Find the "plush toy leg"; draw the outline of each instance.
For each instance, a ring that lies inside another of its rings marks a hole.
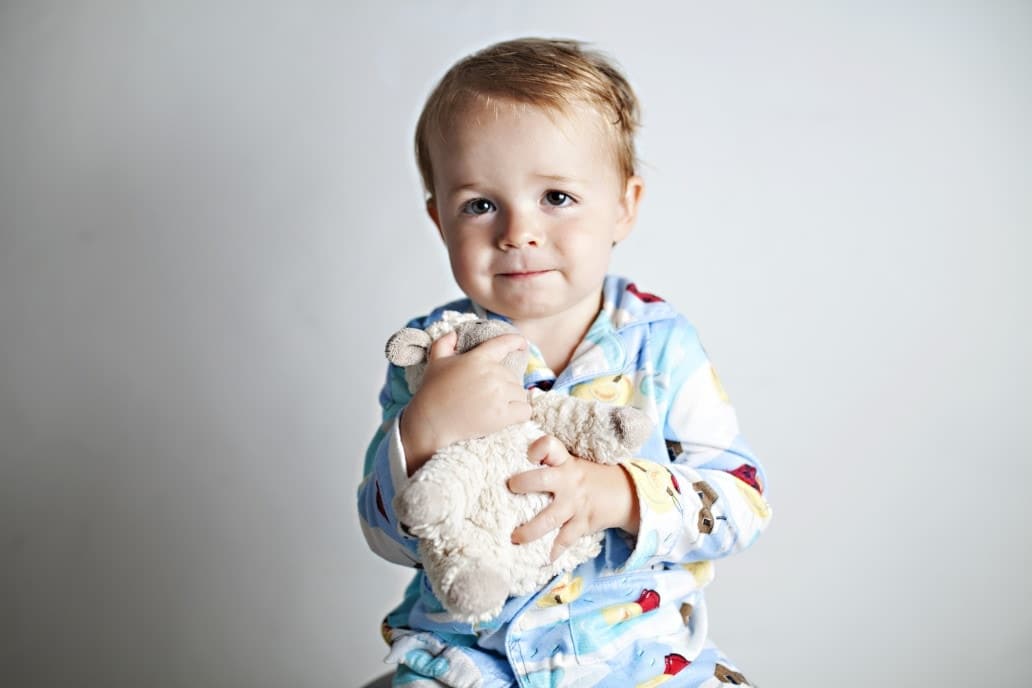
[[[508,574],[502,568],[493,563],[475,560],[477,555],[473,555],[473,560],[458,563],[453,559],[442,557],[431,560],[440,562],[437,567],[424,560],[431,581],[440,581],[440,589],[435,591],[446,609],[455,616],[469,622],[486,621],[498,614],[508,596]],[[457,555],[465,558],[466,553]],[[432,569],[439,568],[439,572]]]
[[[619,442],[626,449],[632,452],[640,447],[648,438],[652,431],[652,422],[644,413],[632,407],[616,407],[610,410],[610,419]]]
[[[507,586],[507,578],[502,571],[485,565],[467,567],[456,575],[448,594],[449,602],[457,613],[469,618],[477,617],[485,621],[499,613],[508,595]]]
[[[545,432],[554,436],[574,454],[583,458],[590,458],[601,463],[611,463],[628,458],[646,441],[652,430],[652,424],[647,415],[635,408],[626,406],[613,406],[596,401],[540,392],[531,397],[533,418]]]

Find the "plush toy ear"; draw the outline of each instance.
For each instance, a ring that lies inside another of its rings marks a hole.
[[[431,343],[431,338],[425,331],[413,328],[404,328],[391,336],[386,345],[385,353],[388,360],[397,366],[406,367],[426,361]]]

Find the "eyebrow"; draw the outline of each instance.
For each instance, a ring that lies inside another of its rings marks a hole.
[[[534,174],[533,176],[539,179],[547,180],[562,184],[574,184],[579,182],[580,180],[562,175],[554,174]],[[457,184],[446,189],[445,196],[455,194],[464,191],[478,188],[480,184],[473,182],[466,182],[468,183]]]
[[[561,183],[576,183],[580,180],[562,175],[538,174],[537,173],[536,177],[543,179],[554,181]]]

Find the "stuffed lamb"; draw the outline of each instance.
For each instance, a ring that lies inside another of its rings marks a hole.
[[[557,530],[531,543],[513,545],[510,540],[511,532],[543,509],[552,499],[547,493],[514,494],[506,486],[509,476],[539,467],[527,460],[528,445],[546,433],[557,437],[573,455],[609,464],[631,457],[652,431],[648,416],[631,407],[619,407],[531,389],[532,419],[488,435],[455,443],[437,451],[395,496],[394,509],[405,531],[419,538],[419,553],[433,591],[453,618],[469,623],[485,622],[499,614],[507,596],[531,594],[557,575],[598,554],[603,533],[583,536],[551,563],[549,555]],[[474,315],[449,312],[425,331],[407,327],[391,337],[386,348],[387,358],[405,370],[406,380],[412,394],[420,387],[431,343],[453,329],[457,334],[456,351],[460,354],[493,337],[516,330],[505,321],[478,319]],[[521,381],[527,362],[527,351],[516,351],[502,361]]]

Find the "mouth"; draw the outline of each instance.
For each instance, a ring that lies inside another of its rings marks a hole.
[[[524,270],[498,273],[497,276],[502,278],[519,280],[528,279],[544,275],[553,271],[550,269],[543,270]]]

